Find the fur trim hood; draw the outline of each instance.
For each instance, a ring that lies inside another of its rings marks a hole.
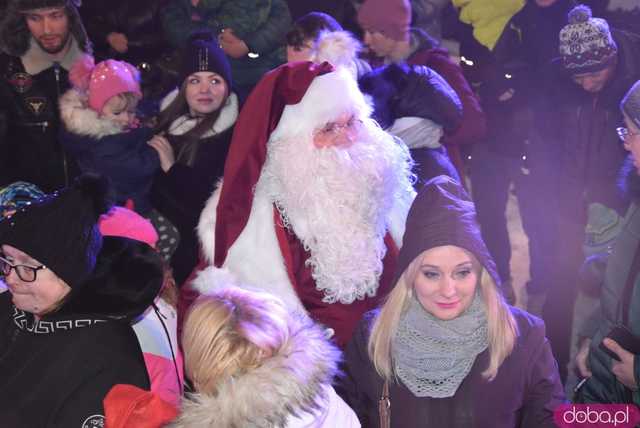
[[[220,115],[214,124],[211,130],[206,132],[201,138],[207,138],[225,131],[232,127],[235,123],[238,117],[239,111],[239,102],[235,93],[231,93],[222,108]],[[197,120],[186,115],[174,120],[169,129],[169,134],[174,135],[182,135],[188,132],[196,126]],[[179,89],[176,88],[164,97],[161,103],[161,110],[165,109],[175,100],[179,93]]]
[[[193,394],[184,399],[182,403],[182,413],[171,427],[178,428],[206,428],[215,427],[238,428],[259,428],[286,427],[288,419],[292,416],[300,416],[305,413],[322,414],[327,406],[328,402],[327,390],[337,372],[337,364],[340,354],[336,347],[329,343],[322,328],[305,316],[291,316],[289,323],[290,333],[289,340],[276,355],[266,360],[264,364],[222,384],[217,395]]]
[[[88,107],[88,98],[86,94],[76,89],[72,88],[63,95],[60,100],[60,113],[62,121],[66,129],[71,133],[83,136],[87,136],[98,139],[107,136],[117,134],[122,132],[122,128],[107,119],[99,118],[98,113]]]
[[[317,63],[326,61],[337,67],[345,67],[351,71],[356,79],[360,73],[360,68],[358,55],[362,48],[362,44],[347,31],[334,31],[332,32],[322,32],[319,36],[315,44],[311,60]]]
[[[9,0],[3,17],[0,23],[0,45],[1,49],[10,55],[19,57],[23,56],[29,49],[32,37],[30,31],[27,26],[24,16],[21,11],[39,8],[64,6],[69,20],[70,32],[81,50],[86,53],[92,53],[92,47],[76,6],[80,4],[80,1],[66,0],[40,0],[36,1],[16,0]]]

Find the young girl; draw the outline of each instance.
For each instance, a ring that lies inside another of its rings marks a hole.
[[[95,65],[91,57],[86,57],[75,63],[70,72],[70,80],[74,87],[63,95],[60,101],[60,109],[63,126],[61,131],[60,140],[66,152],[74,158],[83,172],[94,172],[107,176],[111,181],[116,193],[116,202],[122,204],[129,199],[133,201],[134,209],[143,215],[148,215],[150,210],[149,194],[154,175],[160,166],[157,152],[145,143],[154,135],[150,128],[140,127],[135,115],[136,107],[142,96],[139,83],[139,73],[136,68],[125,62],[113,60],[106,60]]]

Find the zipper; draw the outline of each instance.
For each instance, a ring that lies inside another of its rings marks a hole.
[[[61,67],[59,62],[54,62],[53,65],[56,83],[56,88],[57,96],[56,100],[59,100],[61,95],[60,86],[60,67]],[[62,152],[63,169],[64,177],[64,182],[66,188],[69,184],[69,180],[68,163],[66,154],[63,149]]]

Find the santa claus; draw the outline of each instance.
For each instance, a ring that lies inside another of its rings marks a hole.
[[[201,293],[226,285],[231,281],[242,286],[266,290],[278,296],[293,308],[305,309],[311,317],[334,331],[336,342],[345,346],[357,323],[365,312],[376,307],[389,290],[407,213],[414,196],[412,188],[411,159],[404,145],[397,143],[370,118],[371,109],[347,70],[334,70],[327,62],[319,65],[304,62],[283,65],[265,76],[249,97],[239,117],[226,163],[223,183],[212,195],[201,215],[198,230],[206,266],[189,286]]]

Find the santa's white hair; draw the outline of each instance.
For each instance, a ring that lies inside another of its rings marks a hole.
[[[358,89],[355,80],[345,71],[338,71],[315,78],[300,104],[285,107],[281,120],[268,143],[267,157],[259,184],[279,210],[285,226],[294,232],[311,256],[306,262],[311,269],[317,289],[324,293],[324,301],[349,304],[355,300],[376,294],[386,252],[384,239],[389,227],[389,216],[396,198],[404,198],[411,189],[411,160],[408,150],[380,128],[369,116],[371,109]],[[347,147],[316,148],[313,143],[314,131],[346,114],[350,114],[363,122],[352,144]]]

